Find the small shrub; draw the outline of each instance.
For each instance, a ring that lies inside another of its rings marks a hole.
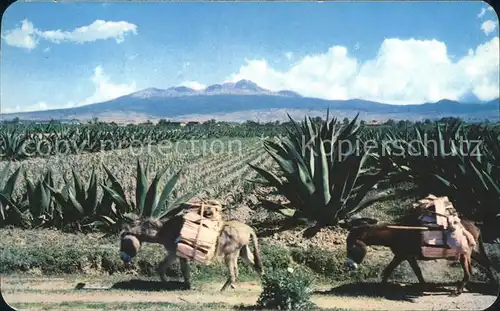
[[[267,309],[290,310],[310,310],[314,305],[310,300],[312,285],[312,279],[306,274],[299,270],[295,271],[291,268],[286,269],[278,269],[270,271],[263,276],[262,284],[263,290],[259,297],[257,304],[258,308]]]
[[[379,273],[384,268],[379,264],[373,263],[367,260],[357,269],[353,271],[349,269],[345,266],[346,255],[345,252],[338,251],[330,251],[314,247],[307,249],[295,248],[291,251],[291,255],[295,263],[306,266],[314,272],[335,281],[344,281],[348,280],[353,281],[360,281],[372,278],[377,278]]]
[[[262,257],[264,269],[269,270],[282,269],[286,269],[292,263],[292,259],[290,251],[286,248],[268,244],[266,243],[262,243],[261,248]]]

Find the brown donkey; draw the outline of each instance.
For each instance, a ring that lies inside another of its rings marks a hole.
[[[382,283],[385,284],[395,268],[403,261],[407,260],[418,279],[420,284],[425,284],[422,272],[416,260],[434,260],[439,259],[456,260],[456,258],[447,257],[435,258],[427,258],[423,256],[421,252],[422,240],[421,229],[409,227],[402,227],[392,226],[385,224],[366,224],[351,228],[347,238],[347,254],[348,258],[346,263],[350,268],[355,269],[363,260],[367,252],[366,245],[376,245],[389,247],[395,256],[382,273]],[[458,260],[459,260],[464,272],[463,280],[458,284],[457,289],[452,293],[455,295],[460,295],[471,276],[471,258],[488,268],[490,277],[495,282],[495,277],[488,258],[485,252],[479,230],[472,221],[462,220],[462,224],[465,228],[473,237],[479,247],[479,252],[475,249],[471,248],[467,254],[460,254]]]
[[[177,215],[165,222],[153,219],[143,219],[139,220],[132,226],[123,231],[120,236],[120,255],[122,259],[126,264],[130,264],[132,258],[136,256],[140,248],[143,243],[154,243],[163,245],[167,253],[164,260],[159,265],[159,273],[162,280],[166,282],[165,271],[178,257],[183,275],[186,289],[190,289],[191,287],[189,263],[187,259],[177,256],[176,250],[177,246],[177,241],[184,223],[183,215]],[[263,269],[258,240],[254,230],[249,226],[241,222],[234,220],[224,221],[224,226],[217,240],[217,257],[224,257],[229,273],[227,281],[223,286],[221,291],[226,290],[229,286],[234,289],[238,273],[237,261],[239,256],[249,266],[255,270],[260,277],[263,273]],[[253,254],[249,246],[252,241],[254,247]]]

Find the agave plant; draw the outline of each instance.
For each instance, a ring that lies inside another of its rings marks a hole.
[[[25,148],[27,140],[26,134],[21,131],[18,131],[17,128],[12,130],[0,132],[0,140],[1,144],[0,146],[3,158],[10,160],[20,160],[26,157]]]
[[[367,194],[385,173],[378,169],[369,169],[365,167],[366,160],[373,155],[357,144],[358,134],[360,127],[357,123],[358,116],[348,123],[343,125],[335,117],[329,122],[327,113],[326,121],[320,121],[307,118],[299,125],[289,116],[294,128],[289,131],[289,135],[278,142],[268,140],[263,143],[266,151],[274,160],[279,167],[278,172],[272,172],[258,166],[249,164],[253,168],[262,176],[269,185],[273,186],[291,202],[286,206],[265,200],[265,206],[271,209],[296,218],[303,218],[315,222],[314,226],[304,233],[308,236],[312,236],[322,227],[336,225],[341,220],[349,217],[378,200],[384,198],[387,194],[380,195],[367,199]]]
[[[88,185],[86,188],[79,174],[73,169],[72,171],[73,183],[65,179],[65,183],[61,189],[55,189],[47,183],[44,183],[47,188],[52,194],[57,204],[57,211],[55,216],[56,220],[60,220],[62,226],[68,225],[72,226],[75,225],[80,228],[82,224],[85,224],[91,222],[95,216],[97,208],[99,204],[97,193],[98,186],[95,168],[93,168]]]
[[[140,218],[147,218],[166,219],[179,213],[183,208],[182,204],[194,196],[195,193],[188,193],[178,198],[173,199],[172,194],[181,174],[181,170],[174,174],[165,184],[161,192],[159,190],[159,185],[166,174],[167,168],[164,169],[157,173],[153,179],[152,183],[148,186],[148,175],[149,161],[144,168],[141,162],[137,159],[136,195],[134,203],[127,198],[123,188],[108,168],[103,166],[108,176],[108,183],[101,185],[104,191],[104,200],[108,200],[114,203],[114,206],[110,206],[107,215],[103,215],[100,221],[96,222],[95,225],[108,227],[108,230],[113,230],[121,227],[123,223]]]
[[[140,217],[134,213],[133,214],[134,206],[127,204],[125,193],[121,185],[106,165],[103,164],[103,168],[107,175],[107,177],[101,187],[104,192],[99,211],[99,217],[93,222],[87,225],[99,228],[107,232],[107,234],[113,234],[120,230],[124,224],[131,223]]]
[[[54,181],[51,168],[49,168],[41,179],[33,181],[25,174],[26,187],[25,200],[25,204],[30,213],[32,220],[32,224],[34,227],[47,226],[53,225],[54,215],[54,199],[49,188],[47,187],[54,187]]]

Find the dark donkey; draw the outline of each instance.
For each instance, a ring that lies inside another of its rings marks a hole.
[[[363,260],[367,252],[366,245],[376,245],[389,247],[395,256],[382,273],[382,283],[385,284],[395,268],[403,261],[407,260],[418,279],[420,284],[425,284],[421,270],[416,260],[434,260],[438,259],[457,260],[454,258],[424,258],[421,253],[422,239],[421,234],[422,230],[417,227],[406,227],[405,229],[385,224],[369,224],[365,223],[358,226],[351,224],[351,228],[347,238],[347,253],[348,259],[346,263],[350,268],[355,269]],[[485,252],[479,230],[473,222],[463,219],[462,223],[465,229],[470,232],[479,247],[479,251],[473,249],[470,253],[458,256],[464,272],[464,276],[462,281],[458,283],[457,289],[452,293],[455,295],[460,295],[471,276],[471,259],[475,260],[488,269],[489,277],[496,283],[491,264]]]

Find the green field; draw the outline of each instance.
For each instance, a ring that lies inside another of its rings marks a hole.
[[[222,263],[192,267],[196,290],[187,292],[162,287],[156,275],[156,267],[165,254],[159,245],[147,245],[138,255],[131,270],[125,269],[118,255],[118,232],[131,217],[163,215],[183,202],[182,198],[214,198],[223,202],[225,218],[234,218],[252,225],[258,233],[265,269],[269,271],[283,271],[292,266],[306,273],[313,281],[315,291],[332,289],[329,294],[314,292],[311,299],[320,308],[356,309],[364,303],[364,308],[440,309],[488,307],[496,291],[485,290],[488,280],[482,268],[475,265],[469,292],[460,298],[457,305],[447,298],[432,300],[420,297],[413,303],[405,304],[404,299],[389,300],[386,292],[379,292],[380,273],[393,257],[386,247],[371,247],[366,260],[358,271],[349,271],[344,265],[346,257],[346,231],[339,224],[353,216],[371,217],[381,221],[397,223],[411,208],[413,202],[429,193],[449,196],[461,216],[482,222],[487,250],[496,268],[500,267],[500,252],[497,245],[500,201],[500,140],[497,127],[460,124],[402,124],[377,128],[360,126],[347,122],[330,123],[314,119],[296,124],[252,124],[238,125],[210,123],[183,129],[146,125],[122,127],[107,124],[34,126],[6,125],[1,128],[0,147],[4,159],[0,164],[0,273],[2,277],[2,295],[20,309],[142,309],[165,310],[254,308],[261,291],[260,282],[250,270],[240,264],[241,287],[226,295],[217,293],[228,273]],[[461,267],[446,261],[420,262],[426,280],[437,285],[431,292],[447,292],[462,276]],[[406,261],[393,273],[392,282],[416,283],[416,279]],[[424,136],[437,141],[437,154],[409,156],[414,140],[418,150],[432,150],[424,144]],[[333,139],[335,143],[343,140],[360,143],[352,156],[326,142]],[[301,155],[297,137],[317,135],[318,139]],[[64,153],[47,152],[62,141],[77,147]],[[119,301],[128,296],[126,288],[112,288],[117,284],[128,284],[135,300]],[[304,230],[316,225],[320,227],[313,237],[302,237]],[[77,292],[73,287],[83,280],[90,288]],[[471,143],[455,155],[451,154],[464,140]],[[173,279],[181,277],[176,265],[169,271]],[[409,294],[398,286],[397,292],[404,296]],[[102,147],[105,139],[115,148]],[[29,149],[38,144],[52,147]],[[367,149],[369,141],[380,143]],[[407,151],[404,155],[396,155],[397,150]],[[337,157],[325,156],[331,150]],[[23,295],[32,300],[22,302]]]

